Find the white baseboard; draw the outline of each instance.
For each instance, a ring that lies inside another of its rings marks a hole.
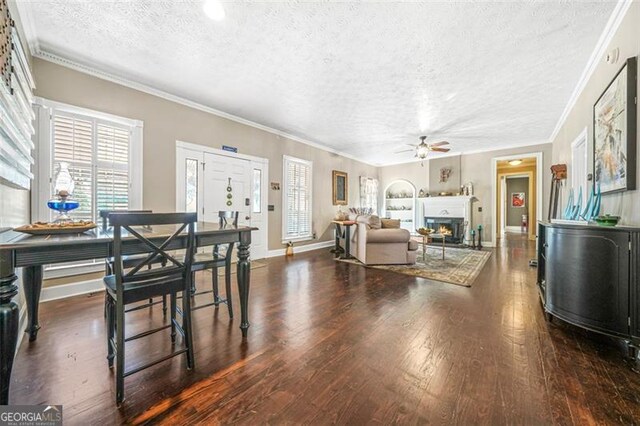
[[[519,226],[505,226],[504,230],[505,232],[514,233],[525,233],[528,231],[522,232],[522,228]]]
[[[325,241],[306,245],[297,247],[294,244],[294,253],[299,253],[321,249],[331,247],[335,245],[335,241],[329,240],[330,241]],[[286,249],[279,249],[277,250],[269,250],[267,254],[267,258],[276,257],[285,255]]]
[[[90,280],[67,284],[43,288],[41,293],[40,302],[45,302],[85,294],[104,291],[104,285],[102,279],[93,279],[95,280]]]

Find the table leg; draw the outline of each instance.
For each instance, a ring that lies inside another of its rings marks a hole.
[[[18,337],[19,307],[12,299],[18,294],[17,278],[13,262],[13,253],[9,251],[0,252],[0,404],[4,405],[8,405],[9,397],[9,388],[11,380],[11,374]]]
[[[241,235],[241,240],[238,247],[237,279],[240,302],[241,318],[241,322],[240,326],[243,337],[247,337],[247,332],[250,325],[248,319],[248,305],[250,281],[250,271],[249,250],[251,239],[251,232],[243,232]]]
[[[40,328],[38,317],[39,305],[39,301],[41,293],[43,277],[43,266],[30,266],[23,269],[23,276],[25,299],[27,309],[28,325],[24,332],[29,333],[29,341],[35,341],[37,337],[37,333]]]
[[[426,252],[428,240],[428,236],[425,235],[421,238],[423,238],[423,262],[426,262]]]
[[[442,241],[442,260],[445,260],[445,244],[446,238],[443,234]]]
[[[350,251],[350,242],[351,238],[350,235],[350,231],[351,227],[349,226],[345,226],[345,252],[343,256],[343,259],[347,259],[351,258]]]
[[[335,258],[339,258],[340,256],[341,250],[340,243],[341,229],[340,225],[336,223],[335,226],[335,245],[334,252]]]

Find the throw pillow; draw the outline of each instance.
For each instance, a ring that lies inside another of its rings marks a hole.
[[[400,228],[400,220],[398,219],[381,219],[381,226],[383,229],[386,228]]]
[[[373,215],[369,217],[369,225],[371,229],[379,229],[382,227],[381,220],[378,216],[374,215]]]

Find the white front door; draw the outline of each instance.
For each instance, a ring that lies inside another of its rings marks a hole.
[[[218,212],[222,210],[231,210],[239,212],[238,224],[257,227],[258,231],[253,231],[250,252],[253,259],[265,258],[267,253],[266,234],[266,213],[264,208],[266,201],[263,197],[266,179],[262,163],[223,155],[204,152],[204,179],[203,186],[204,198],[203,221],[218,222]]]
[[[176,155],[176,211],[198,211],[198,220],[217,223],[219,210],[239,211],[239,224],[259,228],[252,235],[250,254],[252,259],[267,258],[267,242],[268,228],[267,211],[268,160],[250,156],[230,153],[212,148],[183,142],[177,142]]]

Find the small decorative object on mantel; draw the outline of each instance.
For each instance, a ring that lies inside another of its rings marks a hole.
[[[334,170],[332,173],[333,181],[333,205],[348,205],[348,173]]]
[[[594,167],[595,181],[601,185],[603,194],[636,189],[637,109],[636,101],[637,93],[637,57],[630,57],[626,62],[593,107],[594,127]]]
[[[418,197],[420,198],[424,198],[426,193],[424,190],[425,189],[420,189],[419,194],[418,192]]]

